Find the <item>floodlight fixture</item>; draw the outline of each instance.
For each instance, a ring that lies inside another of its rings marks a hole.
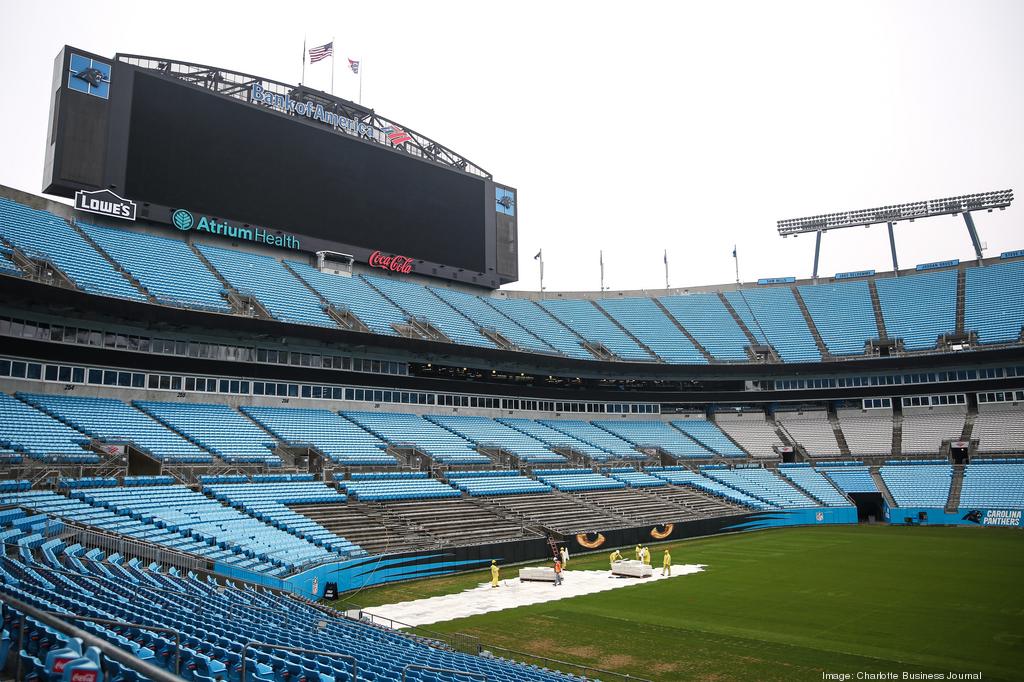
[[[1013,199],[1013,189],[972,194],[865,209],[777,221],[778,230],[781,235],[823,231],[830,229],[888,223],[944,215],[954,215],[966,212],[982,210],[1004,209],[1009,206]]]
[[[975,211],[1005,210],[1013,201],[1013,189],[1001,190],[892,205],[867,209],[825,214],[777,221],[777,228],[780,235],[786,237],[791,235],[795,237],[803,233],[816,233],[816,240],[812,278],[817,279],[818,266],[822,234],[832,229],[862,226],[866,228],[876,224],[887,224],[894,272],[899,270],[893,228],[898,221],[912,222],[917,219],[949,215],[962,215],[979,261],[983,258],[982,248],[971,213]]]

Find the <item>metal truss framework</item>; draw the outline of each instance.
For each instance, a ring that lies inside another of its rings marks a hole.
[[[372,134],[365,136],[384,146],[401,150],[410,155],[431,161],[491,180],[490,173],[448,148],[411,129],[356,103],[302,85],[296,86],[265,78],[204,65],[146,56],[117,53],[115,59],[140,69],[161,74],[258,106],[270,107],[258,102],[253,102],[251,96],[253,85],[259,85],[265,91],[303,102],[310,101],[333,113],[372,127]],[[385,130],[395,127],[408,134],[408,138],[394,145]],[[342,128],[335,128],[325,123],[324,127],[340,135],[356,137],[355,133]]]
[[[858,210],[777,221],[777,230],[782,237],[812,232],[816,234],[815,252],[812,278],[817,280],[821,240],[821,235],[831,229],[887,224],[894,272],[899,270],[893,229],[896,222],[904,220],[912,223],[915,219],[962,214],[978,260],[983,258],[982,249],[972,215],[973,211],[1003,210],[1011,204],[1014,198],[1012,190],[1003,190]]]

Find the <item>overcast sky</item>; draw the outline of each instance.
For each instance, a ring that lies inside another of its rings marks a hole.
[[[359,79],[347,70],[347,56],[364,62],[363,103],[459,152],[519,191],[520,280],[513,288],[538,288],[536,251],[543,247],[547,290],[598,289],[598,252],[603,248],[608,288],[663,288],[662,250],[668,249],[672,287],[733,281],[735,242],[743,281],[775,276],[810,276],[814,237],[782,239],[776,232],[777,219],[1024,186],[1024,2],[973,0],[961,2],[513,2],[134,2],[0,1],[0,59],[4,83],[0,116],[0,184],[40,193],[53,58],[65,43],[101,54],[136,53],[208,64],[297,83],[304,34],[311,46],[334,39],[338,57],[335,93],[355,100]],[[961,218],[944,217],[897,226],[901,265],[972,256],[970,242]],[[891,267],[885,226],[832,231],[823,237],[821,273]],[[1003,212],[975,216],[989,256],[1024,247],[1024,208],[1015,206]],[[330,60],[308,67],[307,84],[329,88]]]

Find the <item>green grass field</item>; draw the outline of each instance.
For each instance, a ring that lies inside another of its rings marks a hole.
[[[822,672],[877,672],[983,673],[983,680],[1024,680],[1024,533],[1013,529],[858,526],[781,529],[670,543],[674,563],[707,563],[705,573],[430,625],[434,631],[467,633],[491,645],[659,680],[822,680]],[[364,590],[350,598],[363,607],[462,591],[488,579],[482,571]],[[572,558],[570,570],[607,568],[607,552]],[[660,564],[662,547],[654,547],[655,564]],[[502,577],[516,576],[513,566]]]

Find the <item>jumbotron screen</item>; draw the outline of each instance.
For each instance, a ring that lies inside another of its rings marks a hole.
[[[217,216],[333,242],[389,252],[478,272],[486,271],[485,210],[489,208],[485,179],[441,167],[368,143],[169,79],[136,71],[132,90],[125,179],[126,195],[169,207],[183,207]]]

